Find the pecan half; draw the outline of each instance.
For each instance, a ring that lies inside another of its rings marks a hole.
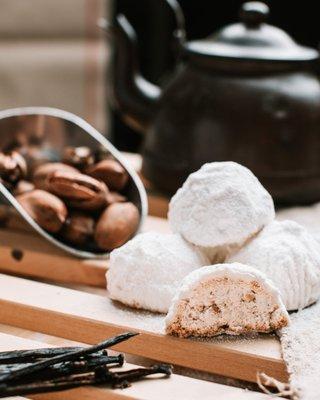
[[[113,191],[110,191],[107,197],[108,203],[109,204],[111,204],[121,202],[126,202],[127,200],[127,198],[121,194],[117,192]]]
[[[55,162],[51,162],[49,163],[45,163],[39,166],[34,170],[33,177],[33,182],[38,189],[48,190],[47,179],[51,174],[57,171],[65,171],[74,173],[78,173],[79,171],[75,168],[69,165],[62,163]]]
[[[91,149],[90,148],[85,146],[80,146],[82,147],[68,147],[64,150],[62,158],[64,162],[73,166],[81,170],[93,164],[95,160],[94,154],[93,154]]]
[[[118,191],[123,189],[128,181],[129,177],[127,172],[124,168],[118,161],[111,159],[107,159],[97,163],[86,169],[86,173],[91,176],[102,181],[107,185],[110,190]]]
[[[55,233],[59,231],[62,227],[66,219],[67,215],[67,209],[65,205],[62,200],[52,194],[42,190],[33,190],[33,191],[22,194],[16,197],[18,201],[35,222],[44,229],[50,232]]]
[[[126,202],[124,203],[115,203],[110,205],[101,215],[97,223],[94,237],[98,247],[104,250],[110,250],[119,247],[129,240],[131,236],[135,233],[138,227],[140,218],[138,209],[132,202]]]
[[[13,191],[13,194],[16,196],[20,195],[24,193],[29,192],[35,189],[35,185],[31,182],[26,180],[20,180],[16,185]]]
[[[76,173],[61,171],[56,171],[47,178],[47,182],[49,191],[62,198],[66,201],[69,206],[79,209],[86,210],[92,210],[92,211],[100,209],[108,205],[107,198],[109,192],[107,187],[104,183],[86,175],[80,173]]]
[[[95,222],[93,218],[85,214],[80,212],[74,211],[68,217],[61,234],[64,239],[72,243],[79,245],[84,244],[93,237],[94,232],[94,228]]]
[[[15,151],[12,151],[8,153],[0,153],[0,178],[10,183],[16,183],[20,179],[25,178],[27,171],[27,165],[25,160],[22,155]]]

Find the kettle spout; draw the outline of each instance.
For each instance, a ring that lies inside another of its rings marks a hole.
[[[144,79],[139,72],[136,35],[132,27],[124,15],[119,15],[116,19],[115,23],[111,24],[105,20],[100,20],[99,24],[113,40],[114,46],[112,87],[113,85],[113,100],[116,106],[121,112],[126,122],[133,127],[143,132],[147,129],[155,113],[161,92],[160,88]]]

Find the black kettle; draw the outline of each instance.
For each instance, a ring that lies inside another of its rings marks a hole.
[[[112,80],[115,104],[120,110],[126,121],[146,133],[143,154],[143,173],[156,187],[169,194],[175,192],[189,174],[206,162],[232,160],[240,163],[251,169],[271,193],[278,204],[310,203],[320,199],[320,111],[319,54],[317,50],[301,46],[282,30],[266,23],[269,12],[267,4],[259,2],[248,2],[243,4],[240,11],[240,22],[225,27],[203,40],[186,42],[183,15],[176,0],[166,0],[176,14],[177,26],[174,38],[179,56],[179,62],[175,73],[165,87],[160,88],[146,81],[139,73],[135,33],[124,15],[117,16],[115,24],[107,25],[106,30],[113,36],[114,50],[114,75]]]

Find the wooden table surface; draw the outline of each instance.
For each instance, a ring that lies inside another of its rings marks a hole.
[[[14,228],[0,230],[0,281],[0,350],[21,349],[48,346],[67,345],[71,343],[95,343],[110,335],[129,330],[140,331],[140,335],[116,347],[116,350],[126,352],[129,358],[143,364],[153,360],[171,363],[177,366],[175,374],[169,379],[147,379],[124,390],[112,390],[104,388],[81,388],[59,393],[28,396],[37,399],[176,399],[268,399],[267,395],[230,386],[225,383],[240,384],[240,381],[255,382],[257,372],[265,372],[281,380],[287,380],[287,373],[281,355],[279,342],[275,335],[259,335],[254,338],[219,338],[206,341],[172,338],[163,333],[163,316],[131,310],[109,300],[105,288],[105,273],[109,265],[106,261],[78,260],[65,254],[30,231],[28,227],[18,221]],[[163,214],[167,207],[168,200],[151,192],[149,199],[153,197],[153,216],[148,217],[144,230],[170,231],[166,220],[156,217]],[[139,158],[132,155],[131,159],[139,169]],[[223,380],[224,384],[212,382]],[[156,212],[157,204],[162,204]]]

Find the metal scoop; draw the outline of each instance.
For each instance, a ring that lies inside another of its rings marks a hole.
[[[105,152],[110,154],[119,161],[129,174],[129,181],[125,190],[126,197],[139,208],[140,216],[140,222],[137,232],[138,232],[147,214],[147,196],[143,185],[138,175],[121,154],[111,143],[94,128],[82,119],[71,113],[59,109],[42,107],[25,107],[0,111],[0,151],[7,150],[15,146],[22,146],[33,154],[32,159],[41,162],[57,162],[61,160],[61,153],[66,146],[86,146],[95,152]],[[28,224],[45,239],[61,249],[75,256],[83,258],[107,258],[110,253],[97,250],[88,251],[64,242],[60,238],[56,237],[42,229],[30,216],[18,202],[10,191],[0,181],[0,204],[12,205]]]

